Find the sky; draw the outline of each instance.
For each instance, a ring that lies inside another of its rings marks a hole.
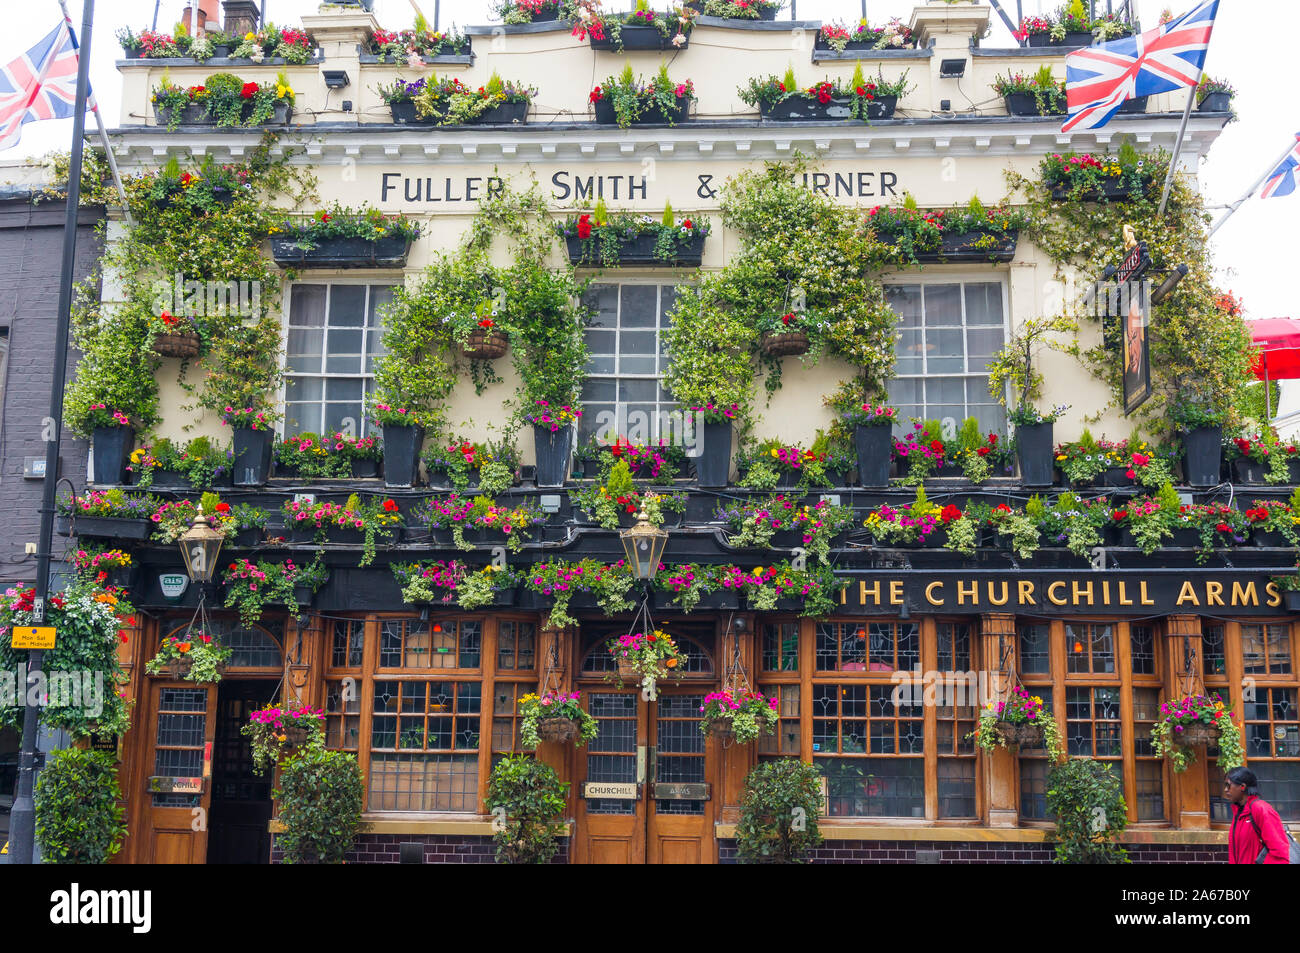
[[[1279,55],[1285,56],[1283,43],[1300,35],[1300,4],[1292,0],[1252,0],[1248,2],[1222,2],[1205,66],[1209,74],[1230,81],[1238,91],[1236,104],[1239,120],[1227,126],[1202,166],[1202,185],[1208,206],[1225,206],[1239,198],[1283,151],[1300,128],[1300,108],[1291,103],[1292,94],[1277,92],[1277,77],[1287,75],[1265,46],[1269,37],[1277,38]],[[1300,315],[1288,276],[1296,254],[1282,238],[1284,222],[1300,213],[1300,191],[1288,197],[1247,202],[1213,238],[1220,285],[1242,297],[1248,319]],[[100,0],[95,6],[90,77],[109,127],[115,126],[120,106],[120,81],[113,62],[122,54],[114,36],[119,27],[149,28],[158,6],[158,25],[167,30],[179,19],[185,0]],[[6,29],[0,44],[0,62],[9,62],[49,32],[60,17],[58,0],[4,0]],[[0,154],[0,162],[69,148],[72,119],[26,124],[20,144]],[[799,18],[850,21],[860,17],[862,0],[796,0]],[[492,22],[488,0],[441,0],[441,25]],[[280,25],[292,25],[318,8],[318,0],[265,0],[268,17]],[[375,0],[375,12],[383,27],[408,27],[413,16],[412,0]],[[895,16],[907,19],[914,5],[913,0],[866,0],[867,16],[874,25]],[[1134,0],[1134,7],[1145,25],[1154,25],[1166,5],[1181,14],[1195,0]],[[1055,9],[1056,0],[1021,0],[1026,16]],[[994,32],[985,45],[1012,45],[1007,29],[994,15]],[[82,0],[68,0],[70,13],[79,28]],[[435,0],[416,0],[432,22]],[[1015,18],[1016,0],[1002,0],[1009,16]],[[608,0],[606,7],[622,10],[621,0]],[[1106,0],[1097,0],[1098,10],[1105,9]]]

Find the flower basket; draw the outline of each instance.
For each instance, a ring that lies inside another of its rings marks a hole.
[[[92,440],[93,482],[99,485],[121,485],[125,483],[126,468],[134,447],[135,431],[130,426],[94,427]]]
[[[295,238],[271,238],[272,256],[275,262],[282,267],[313,268],[343,268],[347,267],[388,268],[405,266],[411,244],[410,238],[399,236],[373,240],[362,238],[322,238],[314,248],[303,249]]]
[[[1300,591],[1294,590],[1288,590],[1284,592],[1284,604],[1288,612],[1300,612]]]
[[[687,244],[679,244],[676,248],[676,256],[671,259],[660,258],[654,254],[655,235],[648,234],[620,240],[618,253],[618,266],[623,267],[635,266],[648,267],[699,266],[702,262],[704,241],[707,235],[696,233]],[[575,236],[567,236],[566,248],[569,259],[573,264],[599,265],[599,253],[594,253],[590,258],[582,240]]]
[[[1028,724],[1020,724],[1008,722],[999,722],[996,726],[996,732],[1002,744],[1007,747],[1018,746],[1035,747],[1042,743],[1044,736],[1042,725]]]
[[[689,120],[691,101],[688,97],[681,96],[676,110],[669,114],[656,105],[642,113],[639,117],[631,122],[632,126],[680,124]],[[603,125],[617,125],[617,116],[613,103],[606,97],[594,103],[595,123]]]
[[[1230,112],[1232,93],[1226,92],[1215,92],[1204,95],[1198,103],[1197,110],[1201,112]]]
[[[182,658],[169,661],[163,668],[163,674],[167,677],[174,680],[183,680],[189,673],[193,663],[188,659]]]
[[[460,352],[465,358],[475,360],[495,360],[504,356],[508,346],[508,339],[504,333],[494,330],[481,329],[471,333],[466,341],[460,348]]]
[[[309,731],[307,727],[296,725],[291,725],[284,728],[285,741],[284,743],[286,747],[295,748],[306,744],[309,736]]]
[[[159,356],[186,359],[194,358],[199,355],[201,341],[199,335],[193,332],[159,333],[153,339],[152,348]]]
[[[622,51],[654,51],[675,49],[672,44],[672,36],[663,36],[655,26],[623,25],[619,34],[622,45]],[[589,41],[591,49],[617,52],[613,39],[607,36],[603,40],[591,35]],[[689,45],[689,34],[679,48],[684,49]]]
[[[639,681],[640,678],[633,660],[625,658],[617,658],[617,670],[620,679],[635,681]]]
[[[1173,737],[1176,744],[1185,747],[1194,747],[1217,742],[1220,732],[1215,726],[1198,722],[1184,728],[1182,732],[1175,732]]]
[[[795,356],[807,353],[810,347],[810,342],[807,334],[801,331],[775,333],[766,331],[760,338],[760,348],[765,355],[773,357]]]
[[[711,737],[716,739],[726,746],[734,742],[735,738],[735,734],[732,722],[728,719],[715,719],[709,723],[707,734]]]
[[[579,725],[569,718],[559,717],[542,719],[538,724],[538,734],[541,740],[548,742],[564,743],[572,740],[577,737],[579,730]]]
[[[1004,100],[1007,113],[1011,116],[1040,116],[1044,115],[1061,116],[1066,114],[1064,97],[1055,100],[1050,92],[1044,96],[1044,104],[1048,111],[1040,112],[1039,106],[1034,94],[1026,92],[1015,92],[1004,95]]]

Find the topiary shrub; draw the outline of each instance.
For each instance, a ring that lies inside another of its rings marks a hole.
[[[505,758],[496,765],[491,774],[486,802],[488,807],[498,818],[494,822],[497,862],[515,864],[530,863],[539,864],[548,862],[558,851],[557,838],[564,834],[564,824],[560,818],[565,808],[569,784],[561,781],[550,766],[527,754]]]
[[[753,769],[746,779],[736,837],[740,860],[746,863],[801,863],[800,853],[823,843],[817,824],[822,802],[821,771],[817,766],[792,759],[765,762]]]
[[[284,854],[283,863],[341,863],[363,826],[361,819],[364,787],[359,765],[354,754],[325,750],[319,731],[296,754],[283,762],[279,785],[272,793],[279,806],[279,820],[285,830],[277,837]]]
[[[1122,794],[1121,781],[1112,774],[1109,765],[1089,758],[1072,758],[1053,767],[1049,773],[1046,795],[1048,807],[1056,816],[1056,863],[1101,864],[1128,863],[1127,851],[1112,839],[1127,827],[1127,806]]]
[[[127,830],[120,801],[122,796],[117,779],[116,760],[112,753],[75,749],[53,751],[37,780],[35,795],[35,835],[45,863],[96,864],[107,863],[120,849]]]

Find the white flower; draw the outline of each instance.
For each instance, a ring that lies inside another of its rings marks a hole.
[[[407,59],[408,67],[413,68],[418,68],[423,65],[423,61],[421,55],[415,51],[411,51],[408,55]]]
[[[249,57],[253,62],[258,63],[262,62],[266,56],[264,52],[259,46],[250,53]]]
[[[686,41],[686,37],[680,32],[673,37],[672,44],[676,47],[681,47]]]

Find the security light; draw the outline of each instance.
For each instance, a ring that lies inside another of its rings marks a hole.
[[[965,58],[955,58],[953,59],[942,59],[940,65],[940,78],[960,78],[964,76],[967,62]]]
[[[327,88],[343,88],[350,85],[350,79],[348,73],[344,70],[322,70],[322,74]]]

